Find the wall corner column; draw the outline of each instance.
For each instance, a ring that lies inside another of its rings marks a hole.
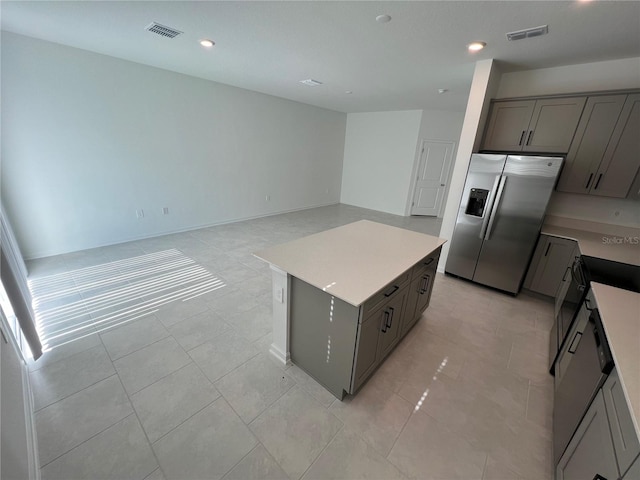
[[[269,350],[270,354],[278,360],[281,364],[287,365],[291,365],[290,355],[289,332],[290,325],[289,310],[290,276],[284,271],[274,265],[270,265],[272,276],[272,290],[273,342]]]

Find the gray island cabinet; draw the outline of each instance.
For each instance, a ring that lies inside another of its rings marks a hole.
[[[274,341],[270,353],[285,363],[292,362],[312,376],[340,400],[348,393],[353,395],[417,321],[429,303],[443,239],[399,228],[363,220],[258,252],[256,256],[270,263],[273,272],[274,314]]]

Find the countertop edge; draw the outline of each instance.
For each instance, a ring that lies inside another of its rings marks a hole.
[[[636,311],[636,318],[632,318],[634,313],[629,311],[629,322],[624,322],[623,318],[621,322],[636,324],[636,331],[631,333],[631,338],[637,338],[638,344],[633,352],[637,358],[629,360],[628,352],[624,352],[621,358],[620,344],[616,345],[616,341],[611,342],[611,337],[619,337],[622,332],[617,332],[614,324],[619,318],[612,321],[611,303],[616,303],[615,308],[621,307],[621,298],[632,305],[636,302],[640,307],[640,293],[632,292],[591,281],[591,287],[594,293],[602,321],[603,326],[616,367],[617,372],[634,425],[636,433],[640,439],[640,377],[636,378],[634,388],[636,395],[633,399],[629,392],[629,378],[631,374],[627,369],[625,373],[625,368],[629,369],[629,364],[640,365],[640,313]],[[622,297],[614,300],[613,295]]]

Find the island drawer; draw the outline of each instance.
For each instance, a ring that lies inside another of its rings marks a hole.
[[[364,319],[371,313],[395,296],[408,281],[409,281],[411,273],[411,269],[409,269],[376,293],[365,302],[362,306],[362,315],[361,319]]]
[[[428,270],[437,268],[437,266],[441,250],[441,248],[439,248],[433,252],[429,255],[424,258],[413,267],[411,273],[411,278],[414,279],[424,274]]]

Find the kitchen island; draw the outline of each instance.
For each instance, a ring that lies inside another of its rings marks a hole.
[[[378,223],[363,220],[256,252],[254,255],[270,264],[272,272],[273,302],[273,343],[269,352],[283,363],[292,362],[307,372],[340,400],[347,393],[354,394],[415,323],[428,305],[440,252],[444,239]]]

